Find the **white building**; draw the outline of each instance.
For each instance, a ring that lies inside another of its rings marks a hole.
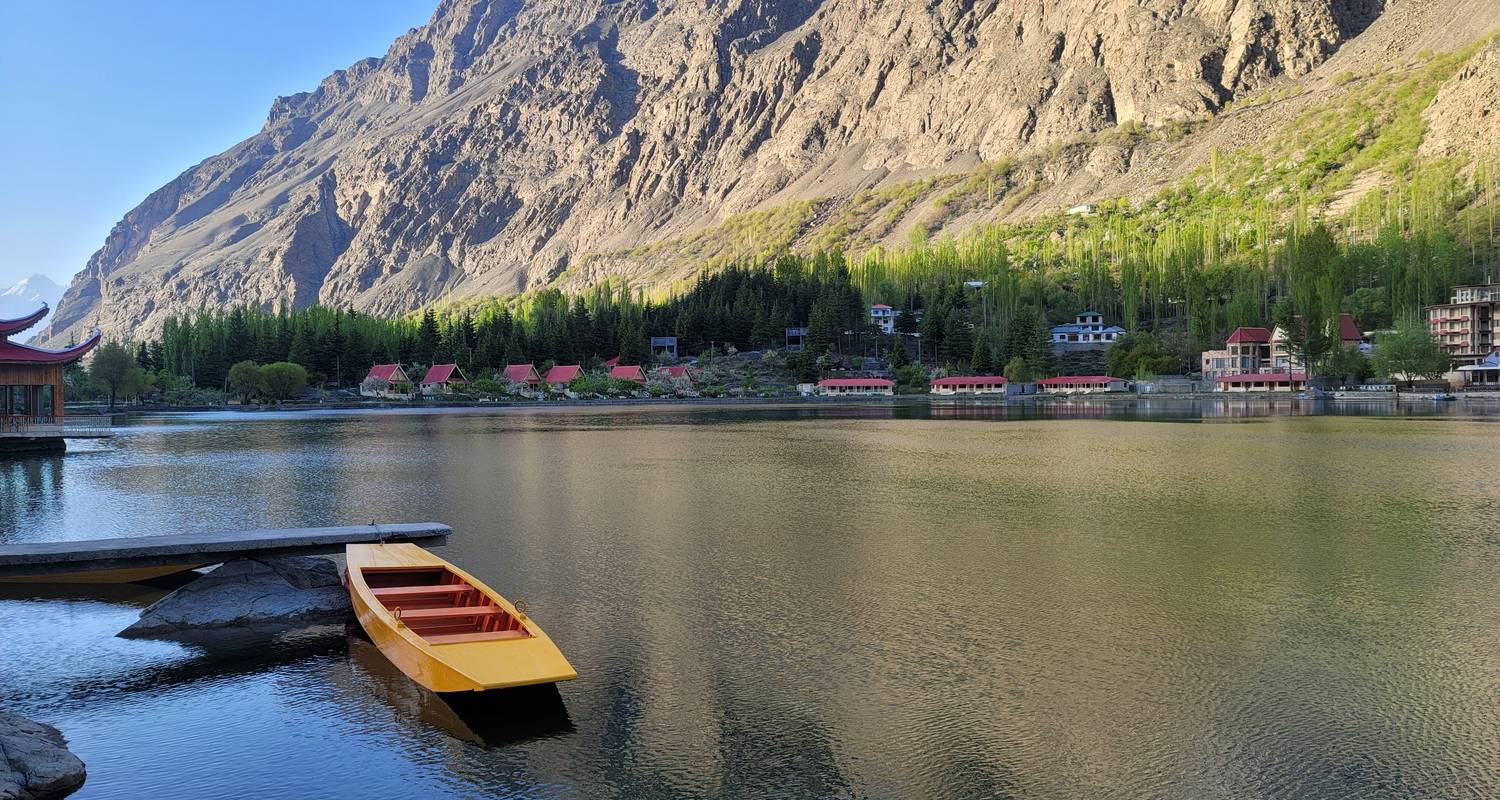
[[[1073,349],[1093,349],[1100,348],[1113,344],[1117,338],[1125,333],[1124,329],[1118,326],[1105,324],[1103,315],[1092,310],[1083,312],[1075,317],[1075,323],[1051,327],[1051,339],[1054,350]]]
[[[875,304],[870,307],[870,323],[879,328],[883,333],[890,334],[894,333],[895,320],[899,312],[886,304]]]

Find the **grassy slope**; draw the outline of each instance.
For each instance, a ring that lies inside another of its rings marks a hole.
[[[1000,240],[1015,253],[1049,253],[1066,249],[1054,246],[1059,230],[1107,230],[1117,221],[1127,221],[1134,232],[1150,232],[1209,223],[1216,230],[1264,236],[1298,213],[1325,215],[1344,224],[1351,236],[1372,228],[1391,213],[1443,217],[1461,231],[1472,228],[1474,210],[1493,195],[1493,185],[1475,190],[1458,176],[1474,174],[1469,159],[1423,160],[1416,155],[1426,129],[1422,113],[1437,91],[1482,44],[1461,51],[1425,57],[1420,63],[1368,74],[1342,73],[1324,90],[1289,82],[1232,107],[1215,119],[1200,119],[1149,130],[1126,126],[1074,141],[1054,143],[1048,150],[958,173],[864,191],[851,198],[827,198],[737,215],[712,228],[627,251],[591,254],[553,284],[574,292],[600,272],[629,276],[630,283],[664,295],[699,273],[736,262],[759,261],[785,251],[841,250],[856,259],[881,245],[900,255],[890,242],[942,234]],[[1046,206],[1034,199],[1079,173],[1091,157],[1123,154],[1138,162],[1196,159],[1197,168],[1165,178],[1132,168],[1094,199],[1100,215],[1089,221],[1067,218],[1060,202]],[[1258,115],[1274,119],[1272,135],[1239,146],[1203,144],[1231,139],[1234,119]],[[1493,180],[1491,170],[1479,170],[1485,184]],[[1289,116],[1279,109],[1289,106],[1304,109]],[[1452,218],[1467,209],[1467,222]]]

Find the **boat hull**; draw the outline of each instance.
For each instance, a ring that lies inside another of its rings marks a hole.
[[[536,623],[495,592],[451,564],[412,544],[350,545],[347,549],[346,581],[358,620],[380,652],[411,679],[434,692],[472,692],[550,683],[576,678],[577,673],[552,641]],[[427,637],[411,629],[377,595],[365,575],[383,570],[440,566],[458,577],[524,626],[525,637],[445,643],[429,641],[460,637]]]

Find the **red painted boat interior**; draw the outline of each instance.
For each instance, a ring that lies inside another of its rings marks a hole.
[[[445,567],[423,567],[363,568],[361,574],[375,597],[405,625],[430,644],[442,644],[524,638],[532,635],[522,622],[460,576]]]

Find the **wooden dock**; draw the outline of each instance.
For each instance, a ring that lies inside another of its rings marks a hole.
[[[349,543],[406,542],[424,545],[443,545],[453,530],[445,524],[417,523],[292,529],[276,529],[0,545],[0,582],[16,580],[92,580],[103,582],[139,580],[239,558],[341,553]]]

